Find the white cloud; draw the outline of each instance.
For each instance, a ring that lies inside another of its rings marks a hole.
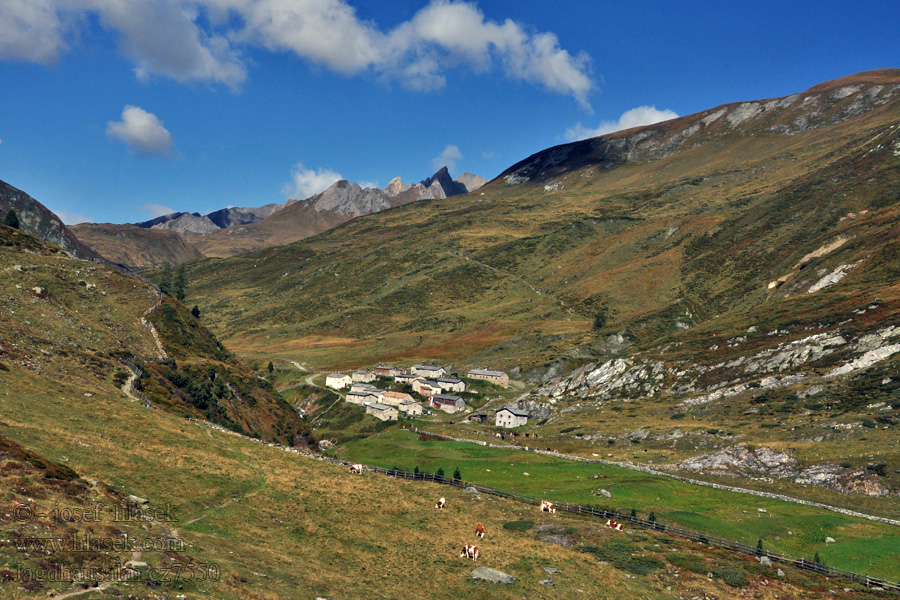
[[[390,30],[382,30],[376,23],[361,20],[347,0],[4,0],[0,5],[0,59],[22,60],[50,64],[67,48],[66,37],[75,35],[96,17],[100,24],[117,35],[120,51],[135,63],[135,72],[141,80],[157,74],[180,81],[208,81],[239,89],[248,76],[244,49],[264,48],[274,52],[289,52],[307,61],[347,75],[370,73],[388,81],[397,80],[410,89],[426,91],[446,86],[446,72],[463,64],[480,74],[499,66],[507,78],[541,86],[552,92],[569,95],[589,109],[588,96],[594,86],[590,71],[590,59],[584,52],[573,55],[561,47],[554,32],[540,32],[510,19],[498,22],[487,19],[474,2],[433,0],[408,20]]]
[[[459,149],[456,145],[447,145],[440,155],[436,157],[432,160],[432,165],[435,171],[446,165],[451,173],[455,172],[458,161],[464,158]]]
[[[62,221],[66,225],[76,225],[82,223],[93,223],[94,221],[92,218],[68,211],[64,210],[52,210]]]
[[[0,59],[9,60],[19,60],[44,64],[55,64],[59,54],[68,47],[63,38],[67,27],[55,0],[3,0],[0,4]]]
[[[150,214],[151,218],[154,218],[167,215],[176,212],[174,209],[160,204],[152,203],[146,203],[140,207],[141,210]]]
[[[339,180],[344,179],[340,174],[330,170],[321,168],[317,170],[306,168],[302,162],[298,162],[291,171],[291,181],[283,186],[282,193],[285,197],[297,199],[305,199],[323,191]]]
[[[378,182],[374,181],[361,181],[357,183],[363,188],[373,188],[380,189]]]
[[[144,156],[158,155],[163,156],[173,156],[174,141],[170,133],[156,116],[136,106],[126,105],[123,110],[121,122],[108,121],[106,131],[107,135],[115,139],[125,142],[134,153]]]
[[[570,141],[582,140],[603,135],[614,132],[641,126],[648,125],[676,118],[678,114],[670,110],[659,110],[654,106],[642,106],[628,110],[616,121],[602,121],[597,128],[592,129],[583,126],[580,122],[574,127],[567,130],[564,137]]]

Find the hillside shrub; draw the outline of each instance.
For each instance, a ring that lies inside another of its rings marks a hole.
[[[666,556],[666,560],[674,566],[699,574],[705,574],[709,571],[705,561],[696,556],[677,553],[671,553]]]
[[[739,568],[732,566],[724,566],[713,570],[713,574],[723,580],[728,585],[734,587],[744,587],[749,581],[746,572]]]
[[[503,524],[503,528],[508,530],[513,531],[521,532],[528,531],[534,526],[534,522],[529,520],[519,520],[517,521],[508,522]]]

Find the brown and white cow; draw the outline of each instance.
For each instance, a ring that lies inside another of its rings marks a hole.
[[[350,466],[349,471],[350,474],[362,474],[363,470],[363,465],[361,464],[354,464]]]
[[[485,535],[485,531],[482,523],[478,522],[476,526],[476,536],[483,538],[484,538]]]
[[[474,545],[467,545],[462,548],[459,556],[462,558],[470,558],[474,561],[478,559],[479,553],[479,548]]]
[[[444,497],[441,497],[437,503],[435,504],[435,508],[438,509],[443,509],[446,501]]]
[[[613,520],[608,520],[607,522],[607,526],[614,529],[618,531],[624,531],[624,526],[620,523],[617,522]]]
[[[541,501],[540,510],[543,512],[555,513],[556,509],[555,504],[545,500]]]

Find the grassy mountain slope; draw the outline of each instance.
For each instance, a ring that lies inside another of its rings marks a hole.
[[[60,381],[29,387],[26,380],[39,381],[26,371],[16,371],[12,381],[21,392],[15,403],[0,397],[0,434],[25,447],[31,458],[37,450],[46,465],[62,461],[78,476],[64,492],[24,455],[0,452],[0,488],[0,528],[3,540],[26,536],[75,536],[90,531],[95,539],[112,539],[126,532],[133,542],[180,540],[171,551],[144,550],[137,558],[142,578],[90,594],[96,598],[132,597],[140,600],[162,597],[266,599],[307,597],[506,598],[536,597],[585,598],[704,596],[738,598],[750,591],[760,598],[819,596],[835,585],[822,578],[787,569],[787,577],[776,578],[775,568],[646,531],[627,536],[591,522],[562,515],[544,516],[534,508],[431,484],[398,481],[375,475],[349,476],[345,468],[315,461],[189,422],[102,393],[82,402],[76,388]],[[135,560],[131,553],[25,553],[4,542],[0,547],[0,596],[12,598],[47,597],[50,589],[58,593],[84,589],[76,583],[41,580],[25,589],[15,575],[17,565],[48,568],[61,562],[74,571],[83,566],[108,567],[114,559]],[[459,547],[474,540],[474,523],[484,522],[489,536],[477,542],[483,551],[477,565],[501,569],[518,579],[510,586],[479,584],[469,577],[474,564],[458,558]],[[114,505],[130,493],[146,499],[154,521],[113,521]],[[19,522],[11,518],[19,502],[44,515],[70,508],[73,520],[61,524],[42,517]],[[76,509],[101,508],[99,520],[86,520]],[[872,593],[842,582],[856,598],[876,597]],[[432,505],[440,495],[447,498],[447,508],[437,512]],[[185,575],[160,581],[159,577],[180,567]],[[216,580],[196,581],[200,573],[218,573]]]
[[[38,381],[66,382],[78,386],[84,398],[94,394],[122,395],[121,388],[131,373],[119,360],[128,359],[140,365],[144,376],[135,383],[157,408],[167,408],[183,415],[209,419],[240,432],[287,444],[308,445],[309,427],[271,387],[234,359],[185,307],[169,298],[149,316],[170,356],[166,361],[158,360],[158,349],[149,329],[141,324],[142,316],[159,300],[156,291],[147,284],[94,263],[66,257],[60,250],[23,232],[0,226],[0,296],[3,300],[0,321],[0,381],[18,370],[32,374]]]
[[[355,220],[310,240],[224,261],[202,261],[191,266],[189,301],[200,303],[213,329],[240,353],[299,357],[316,366],[334,368],[388,360],[423,358],[534,369],[580,346],[582,354],[603,353],[603,347],[591,347],[601,334],[625,332],[629,341],[643,344],[725,313],[737,314],[763,307],[777,312],[800,275],[867,258],[845,281],[863,277],[872,293],[891,296],[894,206],[900,184],[897,123],[900,118],[900,72],[884,71],[855,76],[782,99],[728,105],[669,122],[550,149],[521,162],[475,194],[419,203]],[[793,268],[802,257],[842,236],[853,236],[843,247],[808,262],[805,273]],[[827,313],[831,296],[846,283],[818,294],[807,309]],[[772,292],[766,285],[787,274],[795,278]]]
[[[106,258],[129,269],[138,270],[161,268],[205,257],[198,249],[175,231],[161,228],[148,229],[129,224],[83,223],[71,228],[81,240]]]

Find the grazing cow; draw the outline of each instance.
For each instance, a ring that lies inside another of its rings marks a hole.
[[[474,561],[478,559],[479,553],[479,548],[474,545],[467,545],[462,548],[459,556],[462,558],[470,558]]]
[[[435,504],[435,508],[438,509],[443,509],[446,501],[444,497],[441,497],[437,503]]]
[[[545,511],[551,513],[555,513],[556,509],[555,504],[545,500],[543,500],[540,505],[540,509],[543,513]]]
[[[624,531],[624,528],[622,524],[617,522],[613,520],[608,520],[607,522],[607,526],[614,529],[615,530],[620,531]]]
[[[484,528],[482,524],[483,523],[478,522],[476,526],[476,536],[483,538],[484,538],[485,534]]]
[[[354,474],[362,474],[363,470],[363,465],[361,464],[352,464],[349,469],[349,473]]]

